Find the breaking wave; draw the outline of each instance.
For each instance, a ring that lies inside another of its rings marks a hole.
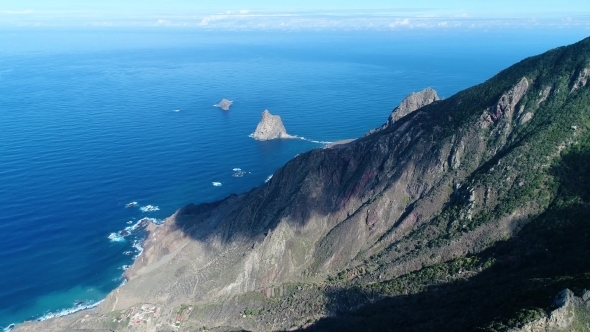
[[[327,141],[323,141],[308,139],[304,137],[295,135],[289,135],[289,137],[285,137],[285,138],[290,139],[297,139],[313,143],[318,144],[330,144],[334,142]],[[254,133],[252,133],[247,136],[254,139]]]
[[[77,305],[71,308],[65,309],[55,312],[49,312],[44,315],[41,317],[36,319],[36,321],[42,321],[47,320],[53,318],[66,316],[83,310],[86,310],[94,308],[104,301],[105,300],[102,300],[97,302],[89,301],[88,302],[84,304]]]
[[[116,233],[112,232],[114,233],[109,234],[108,239],[112,241],[110,242],[124,242],[125,240],[125,238],[117,233]]]
[[[126,237],[136,232],[140,229],[144,229],[150,223],[157,225],[162,225],[165,221],[154,218],[150,218],[144,217],[131,226],[126,227],[122,230],[115,233],[111,233],[108,237],[112,242],[124,242]]]
[[[334,142],[326,141],[320,141],[316,140],[308,139],[304,137],[297,137],[296,135],[296,138],[313,143],[320,144],[330,144]]]
[[[142,245],[145,238],[143,239],[138,239],[134,241],[132,246],[137,252],[137,253],[133,258],[133,260],[135,260],[143,253],[144,249]]]
[[[217,187],[222,186],[222,183],[220,182],[212,182],[212,185]]]
[[[140,210],[143,212],[153,212],[158,211],[160,210],[158,206],[148,205],[140,207]]]
[[[138,202],[134,201],[132,202],[131,202],[125,205],[125,208],[129,208],[138,206]]]
[[[13,323],[13,324],[8,325],[7,327],[3,328],[3,332],[9,332],[13,330],[16,326],[17,325]]]

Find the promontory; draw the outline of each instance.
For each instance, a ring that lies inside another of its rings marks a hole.
[[[440,100],[435,90],[429,87],[419,92],[415,93],[413,92],[406,97],[392,112],[387,122],[380,127],[371,130],[368,134],[383,130],[391,126],[395,122],[405,116],[419,109],[436,101]]]

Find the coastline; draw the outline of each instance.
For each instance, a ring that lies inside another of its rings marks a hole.
[[[50,312],[38,318],[17,323],[14,323],[3,329],[3,332],[15,331],[20,331],[19,326],[37,323],[57,318],[75,315],[83,311],[95,309],[100,305],[109,302],[109,297],[120,289],[141,267],[136,265],[139,259],[144,254],[145,248],[144,244],[149,241],[153,241],[152,237],[152,233],[164,226],[164,228],[170,227],[167,223],[168,219],[174,218],[185,207],[180,207],[171,215],[163,220],[144,216],[132,224],[117,232],[111,233],[108,237],[109,241],[116,242],[127,241],[127,237],[131,235],[135,235],[132,246],[138,252],[133,257],[131,264],[122,266],[123,272],[121,275],[122,283],[107,294],[101,300],[86,305],[67,308],[54,312]],[[311,143],[325,145],[321,148],[343,144],[354,140],[355,139],[335,141],[337,142],[314,140],[294,135],[289,135],[278,139],[290,139],[307,141]],[[271,174],[264,183],[268,182],[272,178]],[[142,212],[151,212],[150,209]],[[168,230],[164,229],[162,231],[166,232]],[[248,137],[252,137],[251,133]]]
[[[3,332],[10,332],[18,328],[22,324],[42,322],[50,319],[63,317],[71,315],[78,313],[82,311],[94,309],[99,305],[105,301],[106,297],[99,301],[90,303],[86,305],[79,305],[69,308],[60,310],[56,312],[49,312],[40,317],[33,320],[16,323],[12,323],[2,329]],[[123,285],[126,281],[124,279]]]
[[[126,237],[133,234],[136,236],[131,245],[137,252],[132,258],[132,262],[128,265],[121,266],[122,272],[120,275],[121,283],[99,300],[96,301],[90,300],[85,303],[76,305],[70,307],[48,312],[39,317],[19,322],[14,322],[5,327],[1,327],[3,332],[10,332],[16,329],[23,324],[43,322],[51,319],[69,316],[76,314],[83,311],[94,309],[106,301],[110,293],[117,291],[122,286],[126,284],[128,280],[126,273],[129,268],[134,265],[138,258],[143,254],[144,250],[143,244],[149,237],[150,231],[147,229],[150,224],[157,228],[163,225],[166,220],[160,220],[156,218],[147,217],[143,217],[131,226],[126,227],[122,230],[111,234],[107,237],[111,242],[123,242],[127,241]],[[122,232],[128,232],[123,236],[118,235]],[[117,238],[113,237],[113,234],[117,234]]]

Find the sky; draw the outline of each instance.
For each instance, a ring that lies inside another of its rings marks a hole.
[[[198,29],[221,30],[294,30],[303,29],[350,30],[375,29],[379,30],[404,29],[435,29],[544,26],[590,28],[590,0],[538,0],[534,1],[524,0],[467,1],[463,0],[413,0],[409,1],[389,0],[283,0],[279,1],[261,0],[210,0],[206,1],[168,0],[0,0],[0,27],[115,27],[119,26],[186,27]]]

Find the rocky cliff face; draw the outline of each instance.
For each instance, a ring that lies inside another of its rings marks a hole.
[[[412,93],[405,98],[397,108],[393,111],[388,120],[388,123],[391,124],[407,115],[412,112],[423,107],[432,103],[439,100],[439,98],[435,90],[431,88],[427,88],[417,93]]]
[[[288,135],[279,115],[273,115],[267,110],[263,111],[261,120],[257,126],[256,131],[250,136],[258,140],[268,140],[280,138],[292,138],[294,136]]]
[[[571,290],[565,289],[556,296],[553,304],[556,308],[545,316],[532,322],[530,322],[519,328],[511,329],[507,332],[547,332],[570,331],[586,331],[590,330],[590,291],[584,291],[581,297],[576,297]]]
[[[590,134],[590,91],[579,78],[590,58],[590,39],[568,48],[562,48],[523,61],[485,82],[438,103],[435,91],[427,90],[404,101],[383,127],[357,140],[333,148],[317,149],[299,155],[276,172],[267,184],[214,203],[186,206],[165,221],[163,226],[150,225],[144,252],[127,272],[128,283],[118,288],[95,310],[42,323],[49,330],[104,328],[126,330],[141,309],[143,330],[156,331],[171,325],[189,330],[202,328],[262,330],[311,329],[382,329],[387,326],[409,331],[471,330],[477,327],[491,331],[503,330],[535,315],[511,320],[511,312],[540,312],[546,301],[546,292],[570,282],[590,284],[590,246],[588,242],[590,210],[590,168]],[[34,324],[18,326],[22,331],[38,329]],[[273,117],[265,111],[262,122]]]
[[[427,88],[417,93],[413,92],[404,99],[392,112],[387,122],[382,126],[378,128],[371,130],[369,134],[382,130],[392,125],[396,121],[413,112],[420,108],[439,100],[437,93],[433,88]]]

